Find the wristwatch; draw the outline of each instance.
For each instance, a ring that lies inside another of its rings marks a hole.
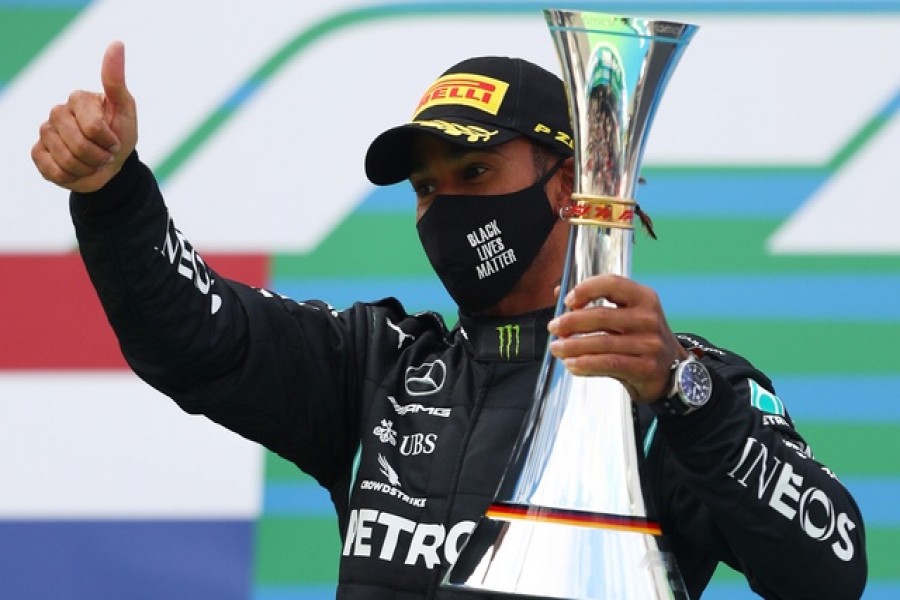
[[[650,405],[657,414],[681,416],[689,414],[705,406],[711,398],[712,392],[712,381],[708,368],[691,353],[684,360],[676,359],[672,365],[671,385],[667,396]]]

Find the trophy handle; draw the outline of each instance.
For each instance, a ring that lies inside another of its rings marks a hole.
[[[632,402],[625,387],[613,378],[575,376],[547,351],[531,406],[494,500],[443,581],[446,587],[532,597],[575,599],[688,599],[675,559],[668,553],[659,523],[648,516],[642,490]],[[568,247],[557,316],[566,310],[562,300],[570,288],[591,276],[610,273],[630,277],[634,208],[633,194],[649,127],[669,77],[697,27],[691,25],[586,12],[546,10],[545,15],[560,59],[573,122],[576,176]]]

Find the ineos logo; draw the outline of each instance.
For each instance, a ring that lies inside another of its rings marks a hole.
[[[435,394],[441,390],[446,380],[446,368],[445,363],[441,360],[437,360],[432,362],[427,362],[417,367],[407,367],[406,374],[405,389],[410,396],[425,396]]]

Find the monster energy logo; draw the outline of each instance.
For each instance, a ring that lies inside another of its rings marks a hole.
[[[518,357],[520,350],[520,336],[521,328],[519,324],[507,324],[496,328],[498,335],[498,345],[500,358],[511,359],[513,356]]]

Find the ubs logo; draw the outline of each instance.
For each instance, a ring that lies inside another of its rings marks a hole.
[[[400,453],[405,456],[415,456],[423,454],[432,454],[435,449],[435,445],[439,436],[434,433],[422,434],[424,433],[416,433],[411,435],[403,436],[400,448]]]
[[[408,367],[406,371],[405,388],[407,393],[411,396],[425,396],[434,394],[438,392],[443,388],[446,378],[446,364],[439,359],[432,362],[427,362],[417,367]]]

